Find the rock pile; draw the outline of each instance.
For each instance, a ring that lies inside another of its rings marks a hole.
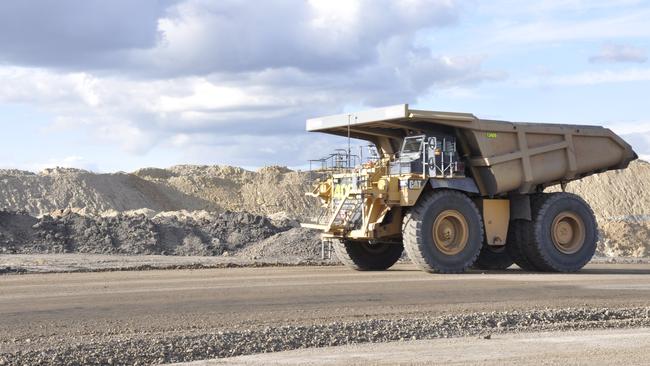
[[[299,227],[282,232],[263,240],[244,247],[238,255],[245,258],[255,260],[261,259],[270,260],[279,260],[293,262],[308,260],[316,260],[321,258],[321,244],[320,235],[313,230]]]
[[[0,211],[0,253],[72,253],[193,255],[206,256],[234,254],[242,250],[264,256],[292,256],[298,259],[317,259],[312,254],[320,256],[318,234],[312,231],[274,223],[267,217],[248,213],[227,211],[219,214],[204,211],[190,212],[165,212],[152,216],[147,216],[146,212],[110,215],[85,216],[69,210],[37,218],[33,217],[24,212]],[[305,249],[305,245],[312,245],[317,248]]]

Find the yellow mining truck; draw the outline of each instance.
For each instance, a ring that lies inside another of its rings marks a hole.
[[[597,225],[592,210],[581,197],[563,191],[567,182],[608,170],[626,168],[637,156],[629,145],[609,129],[597,126],[509,122],[480,119],[471,114],[413,110],[406,104],[307,120],[307,130],[369,141],[377,149],[377,158],[355,166],[340,166],[318,182],[311,195],[320,198],[323,214],[302,226],[321,230],[323,240],[329,242],[342,263],[357,270],[383,270],[393,266],[405,250],[412,262],[426,272],[460,273],[473,266],[482,269],[504,269],[515,263],[524,270],[567,272],[579,270],[591,259],[596,249]],[[544,188],[560,184],[563,192],[545,193]]]

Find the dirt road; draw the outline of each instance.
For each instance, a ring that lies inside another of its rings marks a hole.
[[[0,276],[0,316],[3,330],[0,334],[0,357],[32,361],[45,357],[53,362],[78,353],[88,354],[87,362],[92,363],[110,355],[110,347],[121,344],[124,357],[138,357],[138,352],[151,354],[152,349],[164,348],[156,360],[165,361],[201,359],[209,355],[223,355],[218,350],[206,353],[202,341],[216,342],[227,335],[270,334],[279,326],[289,326],[296,331],[312,332],[312,327],[327,324],[363,323],[377,319],[402,322],[395,326],[414,327],[409,321],[427,323],[444,316],[497,312],[496,317],[514,310],[584,308],[637,308],[633,315],[620,315],[621,326],[642,326],[647,316],[640,309],[650,304],[650,265],[623,265],[601,264],[589,266],[579,274],[535,274],[514,270],[487,273],[475,272],[458,275],[433,275],[420,272],[410,265],[402,265],[386,272],[353,272],[341,267],[308,267],[256,268],[17,275]],[[192,340],[184,357],[169,356],[179,343],[186,348],[188,339]],[[263,350],[279,350],[311,346],[297,343],[292,345],[270,345]],[[228,351],[225,355],[255,353],[256,347]],[[314,345],[345,344],[338,336]],[[577,317],[584,316],[586,321],[595,316],[578,313]],[[94,354],[88,350],[97,348],[104,351]],[[369,341],[382,340],[381,333]],[[477,326],[492,324],[486,320]]]

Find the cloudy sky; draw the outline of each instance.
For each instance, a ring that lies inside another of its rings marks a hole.
[[[629,139],[639,154],[650,158],[650,1],[624,0],[491,1],[417,0],[274,0],[256,1],[218,0],[8,0],[0,2],[0,167],[36,170],[52,166],[68,166],[100,171],[130,171],[147,166],[164,167],[182,163],[238,165],[251,168],[272,164],[300,167],[309,159],[324,155],[342,140],[303,132],[305,118],[404,102],[421,109],[471,112],[480,117],[519,121],[603,124]]]

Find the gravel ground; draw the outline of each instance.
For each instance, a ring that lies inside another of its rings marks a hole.
[[[645,327],[650,326],[650,307],[616,309],[592,308],[551,309],[528,311],[510,311],[402,319],[375,319],[353,322],[340,322],[317,325],[266,327],[268,328],[134,339],[127,338],[104,342],[81,344],[63,344],[55,349],[24,351],[0,355],[0,365],[37,364],[41,365],[116,364],[154,364],[189,361],[305,348],[333,346],[352,344],[473,336],[487,337],[492,334],[518,332]]]
[[[133,256],[121,255],[87,254],[75,253],[71,254],[26,254],[0,255],[0,274],[57,273],[151,270],[201,269],[218,268],[259,267],[282,266],[327,266],[340,264],[335,260],[307,260],[291,258],[266,258],[254,260],[239,256],[235,257],[213,256],[174,256],[152,255],[139,255]]]
[[[538,332],[522,332],[481,337],[444,338],[425,340],[357,344],[342,346],[302,349],[181,363],[174,365],[193,366],[246,366],[269,365],[296,366],[395,366],[449,365],[460,366],[501,366],[506,365],[529,366],[579,366],[590,365],[613,366],[646,365],[650,364],[650,355],[647,351],[650,346],[650,328],[634,328],[630,329],[596,329],[572,331]]]
[[[214,268],[254,267],[283,266],[322,266],[341,265],[334,254],[330,252],[331,258],[324,260],[320,259],[320,243],[316,241],[310,242],[309,236],[304,242],[299,239],[304,238],[305,229],[298,228],[277,234],[270,238],[246,248],[234,256],[174,256],[152,255],[119,255],[74,253],[68,254],[20,254],[0,255],[0,274],[53,273],[121,271],[167,269],[191,269]],[[641,264],[650,263],[650,258],[618,258],[596,257],[589,263],[630,264]],[[270,240],[276,237],[290,240],[285,243]],[[409,263],[408,258],[403,258],[399,263]],[[286,250],[293,247],[292,251]]]

